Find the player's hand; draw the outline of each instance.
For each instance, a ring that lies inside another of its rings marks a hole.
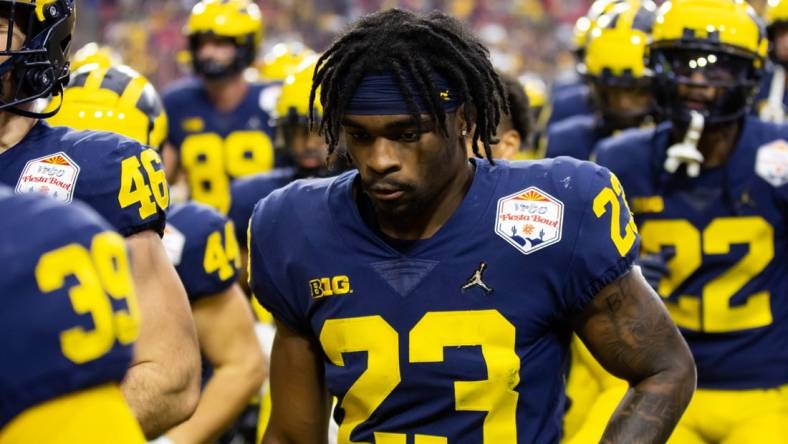
[[[641,255],[636,263],[640,265],[642,274],[650,286],[657,292],[660,280],[669,276],[670,272],[667,263],[675,254],[675,247],[664,247],[660,252]]]

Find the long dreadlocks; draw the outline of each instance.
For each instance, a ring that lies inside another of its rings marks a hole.
[[[490,63],[488,50],[455,19],[436,11],[424,17],[396,8],[369,15],[358,21],[352,29],[335,41],[317,62],[310,97],[310,121],[314,127],[315,117],[312,110],[316,94],[319,87],[323,113],[318,128],[329,146],[329,153],[333,153],[339,141],[342,117],[358,85],[367,73],[391,72],[406,100],[406,105],[416,121],[420,121],[418,108],[414,98],[417,94],[422,98],[426,108],[444,136],[448,136],[445,111],[441,104],[440,93],[434,82],[432,73],[437,73],[447,79],[461,96],[466,122],[475,123],[472,144],[474,153],[481,158],[478,141],[483,145],[486,157],[492,161],[491,144],[498,143],[494,136],[502,113],[508,113],[508,103],[504,86]]]

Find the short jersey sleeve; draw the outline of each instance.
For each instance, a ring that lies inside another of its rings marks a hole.
[[[4,216],[0,222],[0,260],[4,264],[0,279],[0,323],[4,337],[0,344],[0,429],[18,414],[31,407],[48,400],[84,389],[122,380],[132,359],[133,345],[139,330],[138,304],[133,289],[125,241],[90,208],[78,201],[67,206],[50,198],[29,194],[6,198],[0,197],[0,211]]]
[[[295,332],[306,336],[309,332],[309,323],[305,316],[307,308],[296,299],[296,295],[283,293],[280,289],[279,283],[287,279],[282,270],[287,268],[281,265],[288,260],[284,250],[287,246],[286,240],[280,238],[270,222],[278,220],[282,203],[281,191],[276,191],[255,206],[250,222],[249,233],[249,285],[256,300],[279,321]]]
[[[629,209],[621,184],[615,175],[603,167],[584,162],[580,169],[583,174],[582,181],[586,184],[582,189],[585,196],[579,200],[581,219],[576,236],[569,265],[569,271],[563,294],[565,305],[570,313],[580,312],[601,289],[629,271],[637,256],[639,245],[639,237],[633,217]]]
[[[241,265],[239,244],[236,239],[233,223],[212,208],[197,203],[188,203],[177,207],[170,212],[164,239],[164,244],[188,295],[190,302],[221,293],[228,289],[237,281]]]
[[[151,229],[162,235],[166,219],[165,212],[169,204],[169,191],[161,159],[157,152],[132,140],[113,135],[103,134],[90,138],[87,149],[99,164],[81,170],[75,197],[87,203],[103,217],[121,234],[127,237],[139,232]]]

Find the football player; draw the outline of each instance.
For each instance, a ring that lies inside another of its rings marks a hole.
[[[16,196],[11,188],[0,185],[0,257],[5,265],[0,276],[0,298],[4,307],[0,312],[0,354],[3,362],[0,368],[0,443],[98,444],[103,443],[140,444],[145,442],[142,431],[119,386],[132,360],[133,346],[140,329],[139,311],[124,241],[101,217],[82,203],[67,205],[47,197],[31,195]]]
[[[172,205],[168,210],[163,240],[168,256],[175,267],[188,295],[203,357],[207,363],[202,394],[196,410],[189,420],[169,431],[157,442],[193,443],[211,442],[227,430],[247,403],[262,385],[265,369],[262,354],[256,339],[250,307],[236,281],[240,264],[240,252],[231,222],[210,207],[193,202]],[[90,128],[115,131],[148,146],[161,147],[167,134],[167,121],[160,98],[152,86],[143,76],[122,65],[105,68],[93,63],[77,72],[64,92],[62,109],[50,122],[81,129]],[[122,83],[129,78],[129,84],[120,96],[113,92],[111,85]],[[149,103],[142,105],[135,95],[144,90],[142,98]],[[124,115],[122,126],[113,116]]]
[[[232,426],[252,398],[261,389],[267,370],[262,351],[257,339],[251,308],[237,281],[241,264],[241,253],[232,222],[212,208],[194,201],[175,205],[169,210],[164,242],[188,294],[204,360],[204,385],[200,401],[194,414],[190,419],[169,431],[160,443],[196,443],[213,442]]]
[[[155,436],[187,418],[194,411],[199,394],[199,353],[193,324],[184,290],[167,256],[160,239],[168,203],[167,183],[157,152],[134,141],[111,133],[95,132],[79,132],[66,128],[55,128],[38,119],[54,112],[37,113],[35,99],[48,97],[60,91],[69,74],[66,58],[75,18],[73,0],[0,0],[0,158],[0,183],[14,187],[17,193],[40,192],[64,202],[80,200],[89,205],[126,238],[131,255],[132,275],[138,296],[142,322],[132,364],[122,383],[123,392],[147,436]],[[110,86],[120,93],[133,81],[128,78]],[[144,106],[143,91],[138,91],[134,99]]]
[[[659,10],[650,47],[658,104],[670,120],[655,129],[632,131],[600,143],[597,160],[617,174],[628,193],[642,239],[641,265],[689,344],[697,364],[699,388],[671,441],[678,443],[744,443],[779,442],[788,434],[788,302],[788,127],[765,122],[749,115],[749,105],[767,56],[767,41],[759,18],[745,1],[682,0],[664,4]]]
[[[333,178],[297,181],[270,194],[255,207],[250,226],[250,281],[254,295],[274,316],[278,325],[271,360],[272,413],[263,443],[320,443],[326,440],[330,393],[337,397],[338,442],[417,443],[473,443],[558,442],[563,409],[563,376],[570,333],[574,328],[605,367],[632,383],[605,435],[610,442],[664,442],[694,391],[694,366],[689,352],[658,298],[637,271],[630,271],[639,244],[617,179],[599,166],[568,159],[515,163],[468,158],[464,138],[473,138],[476,155],[482,146],[488,160],[501,114],[506,110],[506,92],[489,61],[488,52],[459,22],[438,12],[424,17],[396,9],[365,16],[327,50],[313,76],[324,111],[319,127],[333,151],[341,138],[356,169]]]
[[[571,82],[552,85],[550,93],[550,101],[543,118],[546,122],[545,128],[572,116],[593,114],[592,101],[588,87],[581,75]],[[573,30],[573,49],[578,68],[584,61],[588,42],[593,31],[596,27],[598,19],[615,6],[626,2],[628,0],[596,0],[591,5],[586,15],[578,19]]]
[[[183,80],[170,87],[163,95],[165,106],[171,122],[168,138],[163,154],[168,177],[172,181],[181,170],[185,175],[192,200],[210,205],[225,215],[230,207],[230,184],[234,179],[270,170],[275,166],[275,155],[272,142],[273,130],[269,122],[279,89],[278,85],[248,82],[243,73],[253,62],[263,36],[262,14],[256,4],[249,0],[202,0],[194,6],[185,28],[188,39],[194,73],[197,77]]]
[[[513,160],[525,153],[529,153],[531,129],[529,98],[526,94],[525,88],[517,79],[507,75],[498,73],[504,86],[508,104],[508,112],[501,117],[495,136],[497,143],[492,145],[494,159]],[[469,157],[475,157],[471,139],[466,139],[466,147]]]
[[[585,57],[579,69],[587,80],[595,106],[594,114],[573,116],[552,125],[547,129],[545,157],[571,156],[583,160],[589,159],[597,142],[615,132],[631,127],[636,127],[649,122],[653,119],[653,100],[651,90],[651,73],[646,66],[645,49],[653,23],[656,5],[649,0],[643,2],[632,0],[615,6],[597,20],[597,27],[593,30],[585,52]]]
[[[275,190],[297,179],[315,177],[325,177],[339,173],[336,169],[341,168],[339,159],[331,168],[327,163],[327,147],[321,135],[310,132],[309,123],[310,109],[309,100],[316,58],[304,66],[295,74],[289,76],[284,82],[275,111],[276,140],[277,149],[285,154],[294,166],[278,168],[268,173],[264,173],[235,181],[232,186],[232,202],[228,215],[235,225],[236,234],[242,249],[242,259],[247,260],[247,230],[252,212],[257,202]],[[245,262],[240,281],[244,287],[248,286]],[[323,113],[320,104],[316,102],[314,111],[318,117]]]
[[[770,0],[766,6],[765,17],[767,34],[770,42],[769,57],[772,63],[771,69],[767,72],[756,95],[753,111],[763,120],[770,122],[781,123],[785,122],[786,108],[788,104],[788,95],[785,88],[788,83],[785,69],[788,64],[788,1],[780,0]]]

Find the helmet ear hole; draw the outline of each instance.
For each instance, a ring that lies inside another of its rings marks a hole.
[[[37,93],[49,89],[54,81],[54,77],[52,69],[48,68],[35,68],[27,71],[25,79],[26,81],[26,85],[32,93]]]

